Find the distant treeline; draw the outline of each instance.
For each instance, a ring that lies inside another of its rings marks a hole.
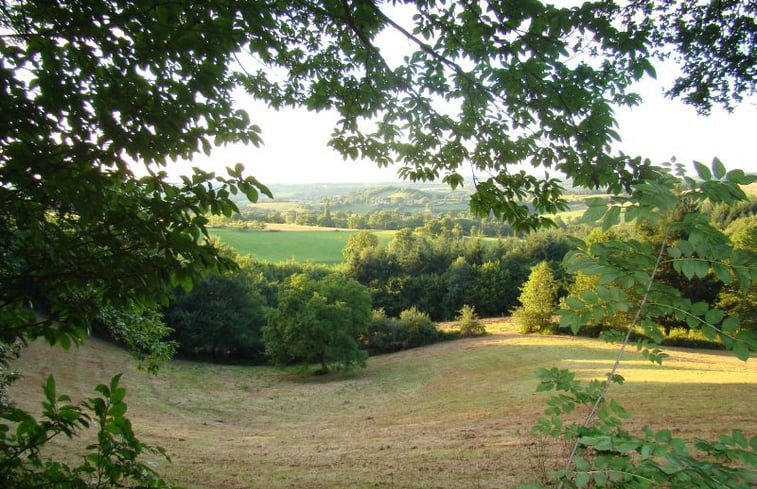
[[[492,217],[482,218],[472,217],[469,211],[448,211],[443,214],[418,212],[410,213],[403,213],[399,211],[373,210],[363,213],[348,213],[344,211],[331,212],[328,208],[319,211],[303,208],[284,211],[265,209],[248,208],[229,218],[214,217],[210,221],[210,225],[216,227],[236,227],[251,230],[263,230],[266,223],[281,224],[289,224],[362,230],[399,230],[405,228],[427,227],[433,232],[440,232],[444,230],[455,230],[465,236],[482,237],[511,237],[516,234],[510,225]],[[568,225],[557,215],[555,222],[558,227],[564,228]]]

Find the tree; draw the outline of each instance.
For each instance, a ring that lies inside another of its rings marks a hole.
[[[262,329],[267,354],[276,365],[295,363],[318,363],[321,367],[319,372],[326,373],[333,366],[349,369],[357,365],[363,365],[367,354],[359,348],[358,337],[365,329],[371,319],[371,299],[366,289],[358,283],[335,274],[330,275],[319,281],[310,280],[304,275],[298,274],[291,277],[279,292],[277,309],[271,311],[266,326]]]
[[[532,213],[564,209],[559,181],[511,171],[510,165],[526,161],[566,173],[578,184],[621,191],[655,170],[643,160],[610,153],[615,134],[612,106],[637,104],[639,98],[628,90],[633,81],[654,73],[651,52],[665,48],[677,53],[690,83],[673,94],[694,90],[691,104],[728,103],[755,90],[754,5],[750,2],[719,2],[707,7],[688,7],[669,1],[653,4],[593,2],[566,8],[533,2],[415,4],[414,24],[406,30],[391,18],[391,11],[370,2],[358,5],[328,0],[319,3],[262,5],[253,0],[217,3],[201,0],[177,3],[95,0],[83,6],[78,2],[5,2],[0,10],[3,91],[2,169],[3,301],[12,327],[4,329],[6,340],[46,333],[51,341],[82,330],[102,303],[145,305],[165,298],[176,283],[190,283],[206,266],[229,266],[198,239],[204,234],[204,211],[228,214],[237,210],[229,194],[241,191],[253,199],[266,188],[235,166],[229,180],[199,171],[178,185],[167,183],[159,166],[232,141],[260,144],[259,128],[233,104],[232,92],[239,87],[273,107],[303,106],[313,110],[335,109],[341,117],[330,144],[347,157],[367,156],[382,165],[396,160],[404,165],[401,174],[411,179],[441,178],[453,186],[462,184],[462,165],[492,173],[487,179],[476,176],[472,206],[478,213],[506,218],[523,230],[549,221]],[[404,64],[392,67],[376,43],[378,35],[393,30],[415,46]],[[51,314],[66,321],[37,323],[25,305],[48,301]],[[135,177],[130,162],[154,165],[146,178]],[[683,13],[684,24],[670,20]]]
[[[474,307],[466,304],[460,310],[457,319],[461,336],[467,337],[470,336],[478,336],[486,334],[486,329],[484,324],[479,319]]]
[[[541,332],[550,328],[553,324],[553,315],[555,315],[558,286],[548,262],[541,262],[532,268],[528,279],[521,289],[521,294],[519,298],[521,305],[512,313],[520,326],[521,332],[526,333]]]
[[[354,255],[359,255],[362,250],[368,248],[374,248],[378,246],[378,239],[377,235],[368,231],[362,230],[349,236],[345,245],[342,251],[343,256],[349,261],[350,257]]]
[[[209,356],[214,360],[239,358],[257,360],[263,356],[264,348],[261,329],[265,322],[265,302],[260,293],[253,289],[250,282],[242,275],[228,276],[211,275],[198,282],[189,293],[179,292],[176,298],[165,312],[166,323],[174,330],[173,337],[178,343],[179,351],[191,356]]]
[[[600,284],[598,275],[590,275],[579,269],[573,276],[571,282],[567,288],[567,295],[560,300],[560,309],[568,310],[575,306],[583,308],[588,301],[594,304],[594,317],[586,318],[579,334],[590,334],[595,331],[597,335],[605,328],[626,331],[633,318],[627,311],[611,310],[603,306],[603,301],[599,298]],[[591,245],[605,243],[611,240],[618,239],[615,233],[611,231],[604,231],[597,226],[588,235],[585,240],[586,249],[591,250]]]
[[[730,315],[734,315],[740,318],[742,328],[757,333],[757,284],[753,283],[749,289],[745,290],[734,284],[725,285],[719,295],[717,305]],[[753,217],[737,219],[726,229],[726,234],[730,234],[730,241],[734,249],[747,253],[757,253],[757,218]]]
[[[679,55],[688,84],[672,92],[703,108],[714,102],[726,104],[755,88],[753,41],[755,7],[749,2],[721,2],[700,12],[671,1],[650,4],[596,1],[569,8],[535,2],[405,4],[416,12],[412,26],[405,28],[392,19],[392,9],[371,3],[355,5],[336,1],[300,4],[261,4],[254,0],[216,3],[198,0],[176,4],[152,1],[137,6],[123,0],[98,0],[83,8],[75,2],[43,6],[27,2],[7,3],[2,10],[4,76],[8,88],[2,111],[15,123],[7,125],[7,159],[19,163],[43,157],[41,161],[96,161],[128,178],[126,157],[159,163],[235,140],[259,143],[259,129],[232,104],[231,92],[239,86],[273,107],[303,106],[313,110],[335,109],[341,116],[330,144],[347,157],[367,156],[381,165],[397,160],[403,164],[402,176],[415,179],[442,178],[453,186],[461,185],[463,164],[493,174],[476,180],[473,208],[484,215],[491,211],[528,229],[546,221],[530,214],[564,208],[559,181],[509,170],[510,165],[526,161],[569,174],[578,184],[622,189],[652,169],[641,160],[609,153],[615,139],[613,105],[634,105],[639,98],[628,89],[635,80],[654,74],[653,53],[664,48]],[[377,44],[378,36],[390,29],[413,45],[406,62],[394,67]],[[685,30],[669,20],[684,14]],[[92,167],[62,166],[68,171],[80,172]],[[257,182],[248,180],[246,187],[254,190]]]

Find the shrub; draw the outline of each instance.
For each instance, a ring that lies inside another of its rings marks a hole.
[[[135,436],[131,422],[126,416],[125,389],[119,385],[121,374],[112,378],[108,385],[100,384],[95,389],[98,395],[75,404],[71,403],[69,396],[58,394],[53,376],[49,376],[43,387],[44,397],[40,419],[13,405],[3,405],[0,414],[0,487],[20,489],[45,488],[85,488],[112,489],[126,487],[169,489],[174,486],[162,479],[145,459],[147,455],[168,458],[163,448],[146,445]],[[94,441],[80,454],[78,466],[48,459],[43,453],[53,438],[74,438],[82,435],[91,425],[96,431]]]
[[[407,330],[402,322],[398,319],[388,317],[382,309],[373,310],[373,315],[371,320],[366,329],[365,333],[361,335],[359,339],[361,346],[367,350],[372,355],[384,353],[390,353],[404,349],[408,338]]]
[[[439,339],[439,333],[434,322],[430,319],[429,315],[419,310],[414,306],[401,312],[400,319],[406,331],[407,337],[405,341],[405,348],[411,348],[426,345],[434,342]]]
[[[553,274],[547,262],[542,262],[532,268],[528,279],[521,289],[521,294],[519,298],[521,306],[516,309],[513,314],[519,324],[521,333],[546,332],[551,331],[554,327],[552,317],[554,312],[558,286]]]
[[[459,323],[459,328],[461,336],[466,337],[486,335],[486,330],[484,324],[479,319],[475,311],[475,307],[465,304],[460,310],[457,319]]]
[[[243,275],[210,275],[202,280],[188,293],[178,291],[176,299],[165,311],[165,321],[174,331],[172,338],[179,343],[179,350],[184,356],[204,359],[208,358],[214,361],[231,360],[259,361],[263,359],[264,348],[261,329],[265,322],[265,300]]]

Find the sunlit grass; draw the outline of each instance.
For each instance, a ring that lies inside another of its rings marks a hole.
[[[68,392],[79,398],[91,394],[92,386],[123,370],[130,413],[136,430],[145,441],[166,447],[175,462],[169,466],[157,461],[160,472],[190,488],[293,487],[323,488],[350,487],[456,488],[461,487],[510,488],[533,477],[528,459],[529,430],[545,407],[546,394],[535,392],[537,367],[573,368],[581,379],[603,378],[617,355],[617,346],[586,338],[516,334],[517,327],[510,319],[487,319],[488,336],[445,342],[427,347],[370,358],[367,367],[351,373],[314,377],[293,369],[280,370],[268,367],[223,366],[180,361],[170,361],[156,378],[136,371],[131,360],[120,349],[93,339],[79,350],[65,353],[35,343],[18,365],[26,376],[12,392],[22,405],[35,406],[39,401],[39,386],[49,371],[57,372],[61,392]],[[629,426],[636,429],[645,424],[672,429],[678,436],[710,438],[737,425],[749,434],[757,434],[757,365],[741,362],[728,353],[668,348],[671,357],[660,367],[645,361],[633,348],[627,354],[619,372],[628,379],[625,385],[612,388],[611,394],[634,414]]]

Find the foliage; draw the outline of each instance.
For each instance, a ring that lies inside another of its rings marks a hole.
[[[364,364],[367,355],[359,346],[357,339],[365,329],[371,317],[371,305],[370,296],[365,288],[358,283],[333,273],[320,281],[314,281],[303,275],[292,275],[278,292],[278,307],[269,313],[267,324],[262,330],[266,353],[276,365],[295,363],[319,363],[323,374],[333,367],[349,369]]]
[[[553,326],[553,315],[555,315],[558,285],[547,262],[541,262],[532,268],[528,279],[522,287],[519,299],[521,304],[513,313],[522,333],[546,332]]]
[[[518,286],[525,281],[530,266],[545,258],[552,259],[555,266],[569,248],[565,233],[559,230],[546,233],[537,233],[535,240],[507,239],[492,245],[484,245],[478,240],[466,240],[457,234],[439,229],[437,235],[418,229],[414,230],[402,230],[400,237],[386,247],[378,245],[366,247],[349,254],[345,267],[345,274],[368,287],[373,298],[374,306],[382,308],[391,316],[397,316],[402,310],[415,306],[427,312],[433,320],[451,320],[465,303],[473,306],[484,315],[498,315],[508,312],[517,302]]]
[[[746,290],[733,284],[724,286],[719,294],[717,305],[730,315],[740,316],[742,328],[757,332],[757,283],[752,283],[750,287]],[[734,249],[757,254],[757,217],[739,219],[726,229],[726,233],[730,233],[730,239]]]
[[[413,24],[405,28],[392,19],[393,10],[372,4],[353,5],[332,1],[310,4],[259,5],[256,1],[238,1],[217,5],[201,0],[178,4],[150,1],[138,8],[120,0],[98,0],[85,10],[64,2],[48,8],[24,2],[10,4],[1,14],[2,27],[15,35],[3,37],[4,77],[10,95],[2,109],[20,123],[8,125],[15,161],[54,161],[59,148],[83,162],[101,161],[106,167],[126,171],[125,159],[162,162],[233,141],[259,143],[259,129],[232,104],[231,92],[238,87],[275,108],[299,106],[314,110],[335,110],[340,116],[330,144],[348,158],[369,157],[381,165],[399,161],[402,175],[419,181],[440,177],[454,187],[461,185],[463,164],[479,171],[472,206],[480,214],[507,218],[522,228],[532,228],[549,221],[531,212],[551,212],[565,207],[558,180],[511,170],[512,165],[526,161],[573,176],[579,185],[611,187],[616,192],[649,172],[643,161],[609,153],[616,135],[613,105],[635,105],[639,97],[628,90],[633,81],[655,74],[650,52],[664,44],[672,47],[696,84],[696,97],[685,97],[693,103],[720,103],[754,87],[753,54],[739,50],[749,40],[752,10],[742,2],[732,2],[705,25],[688,25],[680,32],[667,20],[679,13],[677,1],[655,4],[649,18],[639,19],[639,5],[597,1],[567,8],[539,2],[484,3],[479,5],[406,3]],[[390,30],[406,39],[410,45],[404,62],[393,65],[377,45],[377,37]],[[716,36],[718,49],[705,49],[711,39],[698,44],[696,34],[745,25]],[[45,137],[46,145],[26,145],[38,136],[75,135],[71,138]],[[246,190],[262,190],[255,181],[246,181]],[[25,155],[23,148],[43,150],[41,155]]]
[[[683,440],[673,438],[669,430],[655,431],[647,425],[638,436],[623,429],[622,422],[631,415],[606,395],[611,385],[625,381],[618,371],[624,350],[637,326],[649,337],[658,342],[662,339],[660,320],[671,313],[710,340],[716,339],[745,362],[757,347],[755,331],[740,327],[739,320],[706,302],[693,302],[671,283],[661,283],[657,280],[664,261],[670,261],[673,269],[690,279],[712,273],[725,283],[748,291],[757,277],[757,254],[738,249],[700,211],[697,203],[706,201],[730,203],[746,199],[741,186],[756,181],[739,170],[728,172],[717,158],[710,167],[694,162],[699,181],[685,175],[681,166],[662,169],[663,178],[637,184],[629,197],[614,197],[609,205],[602,199],[591,199],[584,220],[601,222],[606,230],[619,222],[623,213],[626,222],[635,221],[646,226],[663,226],[664,233],[656,248],[647,242],[634,239],[596,242],[566,256],[565,264],[573,274],[579,270],[598,277],[596,292],[582,293],[582,300],[572,300],[568,311],[562,311],[561,325],[570,327],[575,333],[587,321],[609,314],[636,312],[623,341],[616,361],[604,382],[595,380],[583,387],[568,370],[539,369],[540,391],[557,390],[534,431],[543,435],[568,440],[573,447],[562,468],[554,471],[545,482],[561,487],[585,488],[646,487],[747,488],[757,481],[754,470],[757,466],[757,436],[749,440],[738,429],[714,442],[696,440],[694,446],[702,455],[692,454]],[[647,339],[639,339],[636,346],[653,362],[662,363],[666,355]],[[578,407],[586,408],[585,421],[564,420]]]
[[[202,280],[188,293],[178,291],[176,298],[165,311],[165,321],[173,330],[172,338],[177,341],[179,351],[188,356],[209,357],[213,360],[234,359],[261,360],[264,351],[261,330],[266,320],[265,301],[261,295],[244,276],[238,274],[233,276],[210,275]]]
[[[381,307],[373,311],[373,316],[364,333],[360,335],[360,344],[371,354],[384,354],[427,345],[439,341],[454,339],[460,336],[458,332],[446,332],[438,330],[436,325],[428,316],[417,307],[414,306],[400,313],[400,318],[389,317]]]
[[[618,139],[612,107],[639,102],[628,86],[646,75],[655,76],[649,51],[668,43],[678,53],[696,96],[685,99],[706,108],[710,102],[723,103],[755,88],[753,49],[740,50],[753,41],[754,9],[749,2],[716,2],[681,25],[637,18],[636,5],[594,0],[568,8],[537,2],[406,4],[415,10],[411,26],[404,29],[374,3],[329,1],[311,3],[189,0],[184,2],[107,0],[3,3],[0,12],[1,145],[0,158],[0,340],[8,346],[40,337],[63,346],[82,340],[104,308],[133,312],[136,317],[168,301],[177,285],[187,289],[208,271],[234,268],[207,239],[205,213],[231,215],[239,210],[232,197],[240,192],[252,200],[270,191],[236,164],[225,178],[196,169],[178,184],[170,183],[161,167],[173,160],[211,152],[212,147],[234,142],[259,145],[261,132],[244,111],[235,109],[232,95],[238,87],[275,108],[298,105],[315,111],[334,109],[340,117],[329,144],[347,157],[365,156],[382,165],[397,161],[404,177],[419,180],[441,178],[453,187],[461,186],[463,167],[477,172],[471,206],[477,214],[509,219],[517,229],[531,229],[551,221],[537,214],[566,208],[559,180],[512,171],[512,166],[523,162],[564,172],[579,184],[621,192],[655,171],[639,158],[611,154],[611,143]],[[414,47],[402,63],[392,67],[374,43],[387,28],[402,34]],[[663,2],[650,6],[663,21],[680,13],[679,2]],[[684,274],[701,272],[701,262],[679,261]],[[132,168],[145,164],[146,175],[139,178]]]
[[[743,100],[744,95],[754,93],[757,59],[754,47],[757,40],[757,4],[735,0],[702,3],[667,0],[652,3],[641,0],[634,0],[627,6],[627,16],[632,17],[647,16],[646,23],[651,25],[652,39],[658,46],[657,54],[663,59],[672,56],[683,69],[666,94],[672,97],[679,97],[696,108],[700,113],[709,114],[713,104],[720,104],[730,110],[734,104]]]
[[[148,462],[142,461],[147,454],[168,459],[161,447],[151,447],[138,440],[133,431],[131,423],[126,416],[125,389],[119,386],[120,375],[114,376],[108,385],[101,384],[96,387],[99,396],[90,398],[76,405],[65,395],[58,395],[52,374],[43,387],[45,399],[42,403],[41,421],[36,419],[25,411],[14,407],[4,407],[0,412],[0,486],[20,489],[44,487],[66,489],[74,488],[98,489],[128,487],[168,488],[172,486],[160,478]],[[42,451],[50,440],[61,435],[70,438],[78,435],[91,425],[95,426],[97,439],[87,446],[78,467],[44,458]]]
[[[199,171],[177,184],[167,183],[165,173],[152,168],[145,177],[136,177],[131,161],[163,165],[171,158],[190,157],[201,148],[209,152],[211,144],[237,140],[255,143],[260,142],[246,115],[231,108],[229,65],[240,43],[219,42],[216,36],[195,36],[189,44],[185,34],[200,25],[221,30],[201,13],[177,6],[159,5],[145,11],[115,2],[98,2],[85,9],[64,3],[52,5],[17,2],[5,5],[0,13],[2,62],[0,77],[4,82],[2,152],[0,159],[1,250],[3,319],[3,341],[43,337],[51,343],[80,341],[104,306],[141,312],[167,300],[177,285],[189,287],[207,269],[225,269],[234,266],[202,239],[206,234],[204,213],[229,214],[238,210],[231,196],[241,192],[253,200],[268,190],[251,177],[243,177],[241,164],[229,169],[229,178]],[[29,314],[29,304],[44,315]]]
[[[662,340],[661,345],[666,346],[672,346],[705,349],[722,349],[724,345],[716,339],[714,340],[706,337],[701,330],[694,330],[683,328],[673,328]]]
[[[439,333],[434,322],[430,319],[429,315],[414,306],[402,311],[398,317],[406,331],[407,337],[405,341],[405,347],[408,348],[423,346],[437,341],[439,337]]]
[[[694,452],[685,440],[674,437],[669,429],[657,431],[645,425],[637,435],[627,431],[623,424],[632,415],[612,398],[599,402],[603,392],[603,382],[595,380],[585,385],[575,379],[575,374],[566,370],[551,368],[536,371],[540,381],[537,392],[556,391],[547,402],[548,406],[533,432],[550,437],[576,440],[575,450],[567,466],[552,471],[550,479],[560,482],[560,488],[644,488],[664,487],[672,489],[720,489],[747,489],[757,481],[757,436],[747,439],[741,431],[737,430],[714,441],[694,440]],[[594,414],[590,425],[574,421],[581,411]],[[623,383],[622,376],[614,375],[612,382]],[[544,487],[539,484],[522,487]]]
[[[365,331],[360,337],[360,344],[371,354],[391,353],[406,348],[408,333],[403,322],[398,319],[388,317],[382,308],[373,311],[372,317]]]
[[[593,336],[598,336],[603,329],[611,329],[617,331],[626,331],[634,318],[628,312],[610,311],[600,303],[599,306],[594,308],[594,316],[585,320],[577,334]],[[560,309],[569,311],[574,304],[581,308],[586,297],[590,298],[596,296],[599,285],[599,276],[586,274],[583,270],[579,270],[573,275],[573,279],[567,289],[567,295],[560,300]],[[599,228],[594,228],[586,238],[585,243],[590,248],[593,243],[604,243],[617,238],[613,233],[603,231]]]
[[[702,279],[712,274],[725,284],[731,284],[746,292],[756,278],[755,253],[747,250],[734,249],[727,237],[699,212],[696,203],[708,200],[715,202],[736,202],[747,199],[740,186],[756,180],[739,169],[727,172],[720,161],[715,160],[711,168],[699,163],[695,164],[700,180],[685,176],[676,176],[668,169],[659,180],[638,183],[629,197],[614,197],[610,206],[602,199],[590,199],[585,221],[601,221],[605,229],[619,222],[623,213],[626,222],[636,221],[651,227],[664,223],[663,236],[655,250],[648,242],[636,239],[614,240],[582,247],[566,256],[565,265],[571,274],[579,271],[600,277],[596,294],[584,294],[582,304],[577,301],[570,304],[572,310],[562,312],[561,325],[571,327],[575,331],[598,314],[598,304],[610,315],[632,311],[639,298],[645,298],[639,323],[645,335],[658,342],[663,339],[661,321],[671,315],[693,329],[700,329],[710,339],[717,338],[740,358],[747,359],[750,350],[757,348],[757,339],[752,331],[740,327],[739,317],[725,315],[723,311],[703,301],[694,302],[673,284],[656,281],[658,271],[666,264],[687,279]],[[638,347],[655,358],[653,350],[640,343]],[[681,175],[683,168],[678,164],[674,170]],[[675,212],[679,218],[669,219]]]
[[[161,363],[171,358],[176,350],[176,344],[172,341],[167,341],[163,338],[170,336],[172,329],[165,324],[163,316],[159,311],[151,309],[141,312],[133,310],[121,310],[109,306],[103,307],[93,327],[93,333],[101,333],[127,348],[140,362],[140,368],[144,367],[151,373],[156,374]]]
[[[342,252],[345,259],[349,259],[352,255],[359,254],[364,249],[377,247],[379,242],[376,234],[366,231],[359,231],[348,238]]]
[[[466,304],[460,309],[457,319],[461,336],[465,337],[486,335],[486,330],[485,325],[480,321],[474,307]]]

